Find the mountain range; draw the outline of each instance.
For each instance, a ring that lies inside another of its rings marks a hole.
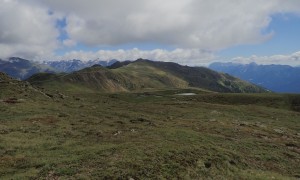
[[[50,66],[46,65],[36,62],[20,58],[16,57],[11,57],[6,60],[0,59],[0,72],[3,72],[14,78],[19,79],[26,79],[32,75],[39,72],[55,72],[55,69],[51,68]]]
[[[300,93],[300,67],[294,67],[286,65],[259,65],[255,63],[246,64],[230,63],[225,63],[217,62],[212,64],[208,67],[216,71],[227,73],[233,76],[237,77],[246,81],[248,81],[266,88],[275,92],[286,93]]]
[[[288,93],[300,93],[300,67],[293,67],[285,65],[260,65],[253,63],[248,64],[226,63],[217,62],[210,65],[209,68],[216,71],[226,73],[221,75],[225,79],[229,77],[224,77],[228,74],[270,90],[275,92]],[[132,61],[126,61],[120,62],[116,60],[102,61],[98,59],[94,60],[85,61],[73,59],[74,60],[51,61],[37,62],[16,57],[12,57],[5,60],[0,59],[0,72],[3,72],[14,78],[22,80],[28,79],[28,78],[37,73],[69,73],[68,77],[74,72],[80,73],[83,69],[88,68],[94,65],[101,65],[107,72],[116,72],[131,67]],[[148,66],[150,63],[152,67],[176,76],[176,77],[185,81],[191,87],[198,87],[203,86],[214,91],[237,92],[241,92],[245,91],[237,89],[233,90],[234,87],[227,89],[208,81],[204,78],[209,74],[207,68],[200,68],[202,67],[194,68],[185,66],[181,66],[175,63],[164,63],[162,62],[156,63],[148,61]],[[115,89],[122,90],[134,89],[136,88],[125,87],[123,86]],[[214,80],[213,76],[208,76],[208,79]],[[139,86],[137,82],[134,86]],[[173,87],[179,87],[178,84]],[[123,76],[129,75],[127,74],[123,74]],[[209,87],[214,85],[214,88]],[[227,83],[230,81],[223,81]],[[133,71],[131,69],[127,71]]]
[[[43,62],[43,64],[49,66],[59,72],[67,72],[67,73],[80,70],[84,68],[92,66],[96,64],[100,65],[105,67],[113,64],[118,61],[116,60],[103,61],[98,59],[94,60],[85,61],[73,59],[73,60],[52,61],[47,61]]]
[[[0,59],[0,72],[3,72],[14,78],[22,80],[29,78],[31,76],[36,73],[43,72],[55,73],[56,72],[67,72],[67,73],[80,70],[84,68],[89,67],[93,65],[98,64],[102,66],[109,66],[118,61],[116,60],[103,61],[98,59],[94,60],[84,61],[74,59],[72,60],[51,61],[37,62],[17,57],[10,57],[10,58],[3,60],[5,59]]]
[[[127,61],[123,62],[118,62],[114,65],[108,67],[104,67],[100,65],[94,65],[94,66],[70,73],[62,73],[58,74],[44,73],[35,74],[27,80],[33,85],[49,89],[63,87],[67,91],[72,91],[80,89],[86,91],[94,91],[92,90],[109,92],[130,91],[136,91],[150,89],[189,88],[200,88],[206,90],[218,92],[268,92],[263,88],[223,73],[219,73],[204,67],[193,67],[183,66],[175,63],[152,61],[143,59],[139,59],[132,62]]]

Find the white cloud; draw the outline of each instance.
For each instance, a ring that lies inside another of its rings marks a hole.
[[[57,57],[53,60],[72,59],[91,60],[95,59],[108,60],[115,59],[123,61],[124,60],[135,60],[139,58],[143,58],[151,60],[162,61],[175,62],[186,65],[198,65],[202,66],[204,65],[208,65],[210,61],[214,59],[214,55],[210,52],[206,51],[202,51],[198,49],[176,49],[172,51],[162,50],[164,49],[158,49],[147,51],[135,48],[128,50],[122,50],[122,49],[114,51],[108,50],[100,50],[96,52],[76,51],[72,51],[67,53],[63,56]]]
[[[231,60],[232,62],[246,64],[253,62],[254,62],[258,64],[282,64],[294,66],[299,66],[300,64],[300,51],[292,54],[286,55],[282,55],[264,56],[258,56],[254,55],[250,57],[237,57]]]
[[[77,44],[74,40],[68,39],[64,39],[66,40],[62,40],[64,41],[62,42],[64,46],[69,47],[77,46],[75,45]]]
[[[26,3],[22,1],[12,0],[0,0],[0,58],[3,58],[11,56],[19,56],[29,58],[33,58],[37,57],[46,56],[52,54],[57,45],[56,39],[58,35],[58,31],[55,27],[55,18],[48,14],[47,9],[34,5],[36,4]]]
[[[271,20],[271,15],[277,13],[284,13],[289,12],[296,13],[300,13],[300,4],[299,0],[230,0],[162,0],[91,0],[87,1],[77,0],[41,0],[55,11],[63,12],[66,14],[67,24],[66,30],[71,38],[75,41],[83,43],[90,46],[105,45],[113,45],[125,43],[140,42],[156,42],[174,46],[180,48],[194,48],[216,50],[236,45],[243,44],[259,43],[271,37],[273,33],[261,34],[262,30],[268,26]]]
[[[98,47],[140,43],[153,43],[162,44],[176,49],[172,51],[157,49],[147,51],[139,49],[90,52],[86,51],[71,51],[59,58],[92,59],[96,58],[111,59],[127,59],[146,58],[155,60],[172,61],[184,64],[206,64],[214,58],[213,53],[219,50],[241,44],[247,44],[260,43],[273,36],[273,32],[262,33],[272,20],[272,15],[278,13],[300,13],[300,0],[163,0],[90,0],[86,1],[80,0],[0,0],[0,57],[17,56],[32,59],[46,59],[55,57],[55,50],[64,47],[70,49],[77,44],[81,44],[87,47]],[[62,17],[66,18],[66,26],[63,30],[56,26],[56,21]],[[57,39],[62,35],[58,33],[67,33],[60,43]]]

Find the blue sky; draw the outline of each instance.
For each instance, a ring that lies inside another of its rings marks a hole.
[[[246,45],[241,45],[233,47],[227,48],[219,52],[218,55],[220,59],[230,59],[239,56],[244,56],[246,57],[254,55],[261,56],[268,56],[280,54],[287,54],[285,55],[291,54],[300,50],[300,38],[299,34],[300,30],[300,16],[293,14],[277,14],[272,16],[272,20],[270,24],[264,31],[267,32],[274,32],[274,35],[268,40],[264,42],[256,44]]]
[[[188,65],[207,65],[212,62],[219,61],[231,61],[243,63],[255,62],[259,64],[286,64],[296,66],[300,65],[300,44],[298,32],[300,32],[300,0],[270,0],[266,1],[254,0],[233,1],[229,0],[167,0],[163,1],[159,0],[91,0],[87,1],[77,0],[32,0],[28,1],[14,0],[0,0],[0,58],[15,56],[40,61],[78,59],[85,60],[97,59],[108,60],[112,59],[125,60],[132,60],[140,58],[163,61],[170,61]]]

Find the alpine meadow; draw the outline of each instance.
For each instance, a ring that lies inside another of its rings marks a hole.
[[[221,180],[225,179],[258,180],[300,180],[300,44],[299,38],[300,26],[300,0],[294,0],[222,0],[162,0],[91,0],[87,1],[75,0],[0,0],[0,179],[7,180],[39,179],[52,180],[75,179],[111,179],[138,180],[149,179]]]

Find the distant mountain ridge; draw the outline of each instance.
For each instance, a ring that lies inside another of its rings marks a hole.
[[[85,68],[88,67],[92,66],[96,64],[106,67],[106,66],[110,66],[116,62],[118,61],[114,59],[107,61],[97,60],[99,59],[95,60],[84,61],[80,60],[75,59],[71,60],[53,61],[46,61],[42,63],[51,67],[60,72],[67,72],[67,73],[80,70]]]
[[[53,88],[64,87],[65,90],[73,91],[82,90],[87,91],[91,90],[108,92],[129,91],[135,91],[147,89],[190,88],[200,88],[206,90],[218,92],[257,92],[268,92],[265,89],[260,87],[225,74],[216,72],[204,67],[193,67],[183,66],[175,63],[167,62],[150,61],[150,60],[139,59],[132,62],[116,62],[117,66],[113,64],[112,66],[106,68],[101,66],[94,66],[70,73],[64,74],[36,74],[27,80],[34,85],[49,88]]]
[[[78,60],[74,60],[50,61],[38,62],[21,58],[17,57],[10,57],[10,58],[3,60],[5,59],[0,59],[0,72],[3,72],[14,78],[23,80],[28,78],[34,74],[42,72],[52,73],[59,72],[67,72],[67,73],[80,70],[93,65],[98,64],[102,66],[109,66],[118,61],[116,60],[112,60],[106,61],[98,60],[100,59],[85,61]]]
[[[0,72],[3,72],[14,78],[19,79],[25,79],[36,73],[43,72],[54,72],[56,71],[52,68],[46,65],[40,64],[42,63],[35,62],[28,60],[16,57],[11,57],[5,60],[1,59],[0,60]]]
[[[239,78],[267,88],[275,92],[288,93],[300,93],[300,67],[293,67],[286,65],[259,65],[255,63],[246,64],[230,63],[225,63],[217,62],[212,64],[208,67],[216,71],[227,73],[231,75]]]

